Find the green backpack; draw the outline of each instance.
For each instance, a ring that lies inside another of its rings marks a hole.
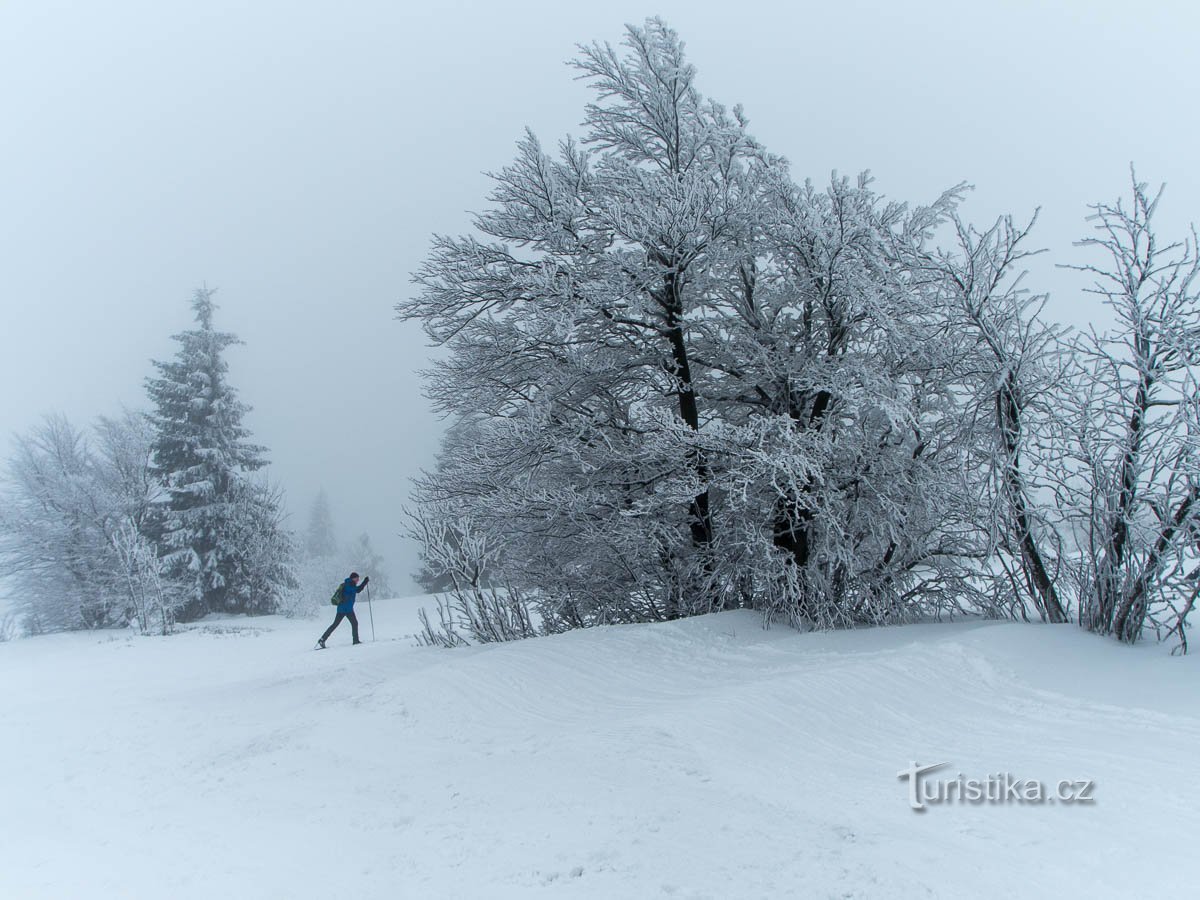
[[[343,593],[344,585],[339,585],[333,594],[330,601],[331,605],[339,605],[344,599]]]

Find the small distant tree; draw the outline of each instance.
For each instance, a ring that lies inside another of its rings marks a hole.
[[[338,544],[327,494],[323,487],[318,493],[310,509],[308,524],[305,532],[304,547],[306,555],[311,558],[329,557],[335,555],[338,548]]]
[[[362,533],[344,550],[344,556],[351,569],[370,575],[370,586],[377,597],[386,597],[392,594],[393,589],[384,566],[383,557],[376,551],[368,533]]]
[[[362,534],[348,544],[342,544],[337,537],[327,492],[322,487],[311,506],[298,557],[292,569],[293,582],[282,596],[279,610],[289,616],[308,616],[325,612],[328,607],[328,598],[335,587],[352,571],[370,575],[372,588],[376,596],[386,596],[391,590],[381,557],[375,550],[368,535]]]

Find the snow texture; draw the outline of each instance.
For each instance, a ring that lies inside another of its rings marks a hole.
[[[75,632],[0,644],[3,818],[0,822],[0,896],[11,898],[444,898],[492,897],[648,898],[1184,896],[1193,892],[1193,872],[1165,853],[1200,826],[1200,789],[1185,771],[1200,738],[1196,660],[1168,656],[1163,646],[1120,646],[1069,627],[976,622],[811,634],[761,629],[759,616],[741,611],[660,624],[600,627],[535,640],[446,651],[412,645],[417,598],[373,603],[378,642],[352,648],[344,628],[323,653],[308,650],[323,624],[271,617],[206,620],[168,638]],[[1097,803],[1087,806],[950,805],[913,813],[897,772],[914,762],[943,763],[971,778],[1004,771],[1025,779],[1095,779]],[[369,610],[360,603],[364,637],[370,638]]]

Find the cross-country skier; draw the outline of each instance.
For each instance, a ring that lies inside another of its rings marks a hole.
[[[364,578],[359,585],[359,574],[353,571],[341,586],[341,602],[337,605],[335,619],[317,642],[317,648],[325,649],[327,640],[344,618],[350,620],[352,631],[352,640],[354,645],[362,643],[359,638],[358,627],[358,622],[353,608],[357,594],[364,589],[369,581],[369,577]]]

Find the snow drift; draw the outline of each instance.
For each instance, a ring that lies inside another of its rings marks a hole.
[[[664,624],[599,628],[517,643],[446,651],[412,645],[415,600],[375,602],[376,643],[352,648],[344,630],[324,653],[308,651],[324,624],[273,618],[210,621],[168,638],[71,633],[0,644],[3,818],[0,827],[0,895],[11,898],[366,898],[511,897],[632,898],[1145,896],[1192,891],[1192,874],[1170,851],[1200,825],[1200,791],[1187,773],[1200,736],[1196,661],[1170,657],[1162,646],[1124,647],[1071,628],[976,622],[822,634],[762,629],[758,615],[736,612]],[[898,772],[912,764],[950,763],[939,778],[1009,773],[1022,779],[1094,781],[1094,804],[942,804],[916,814]]]

